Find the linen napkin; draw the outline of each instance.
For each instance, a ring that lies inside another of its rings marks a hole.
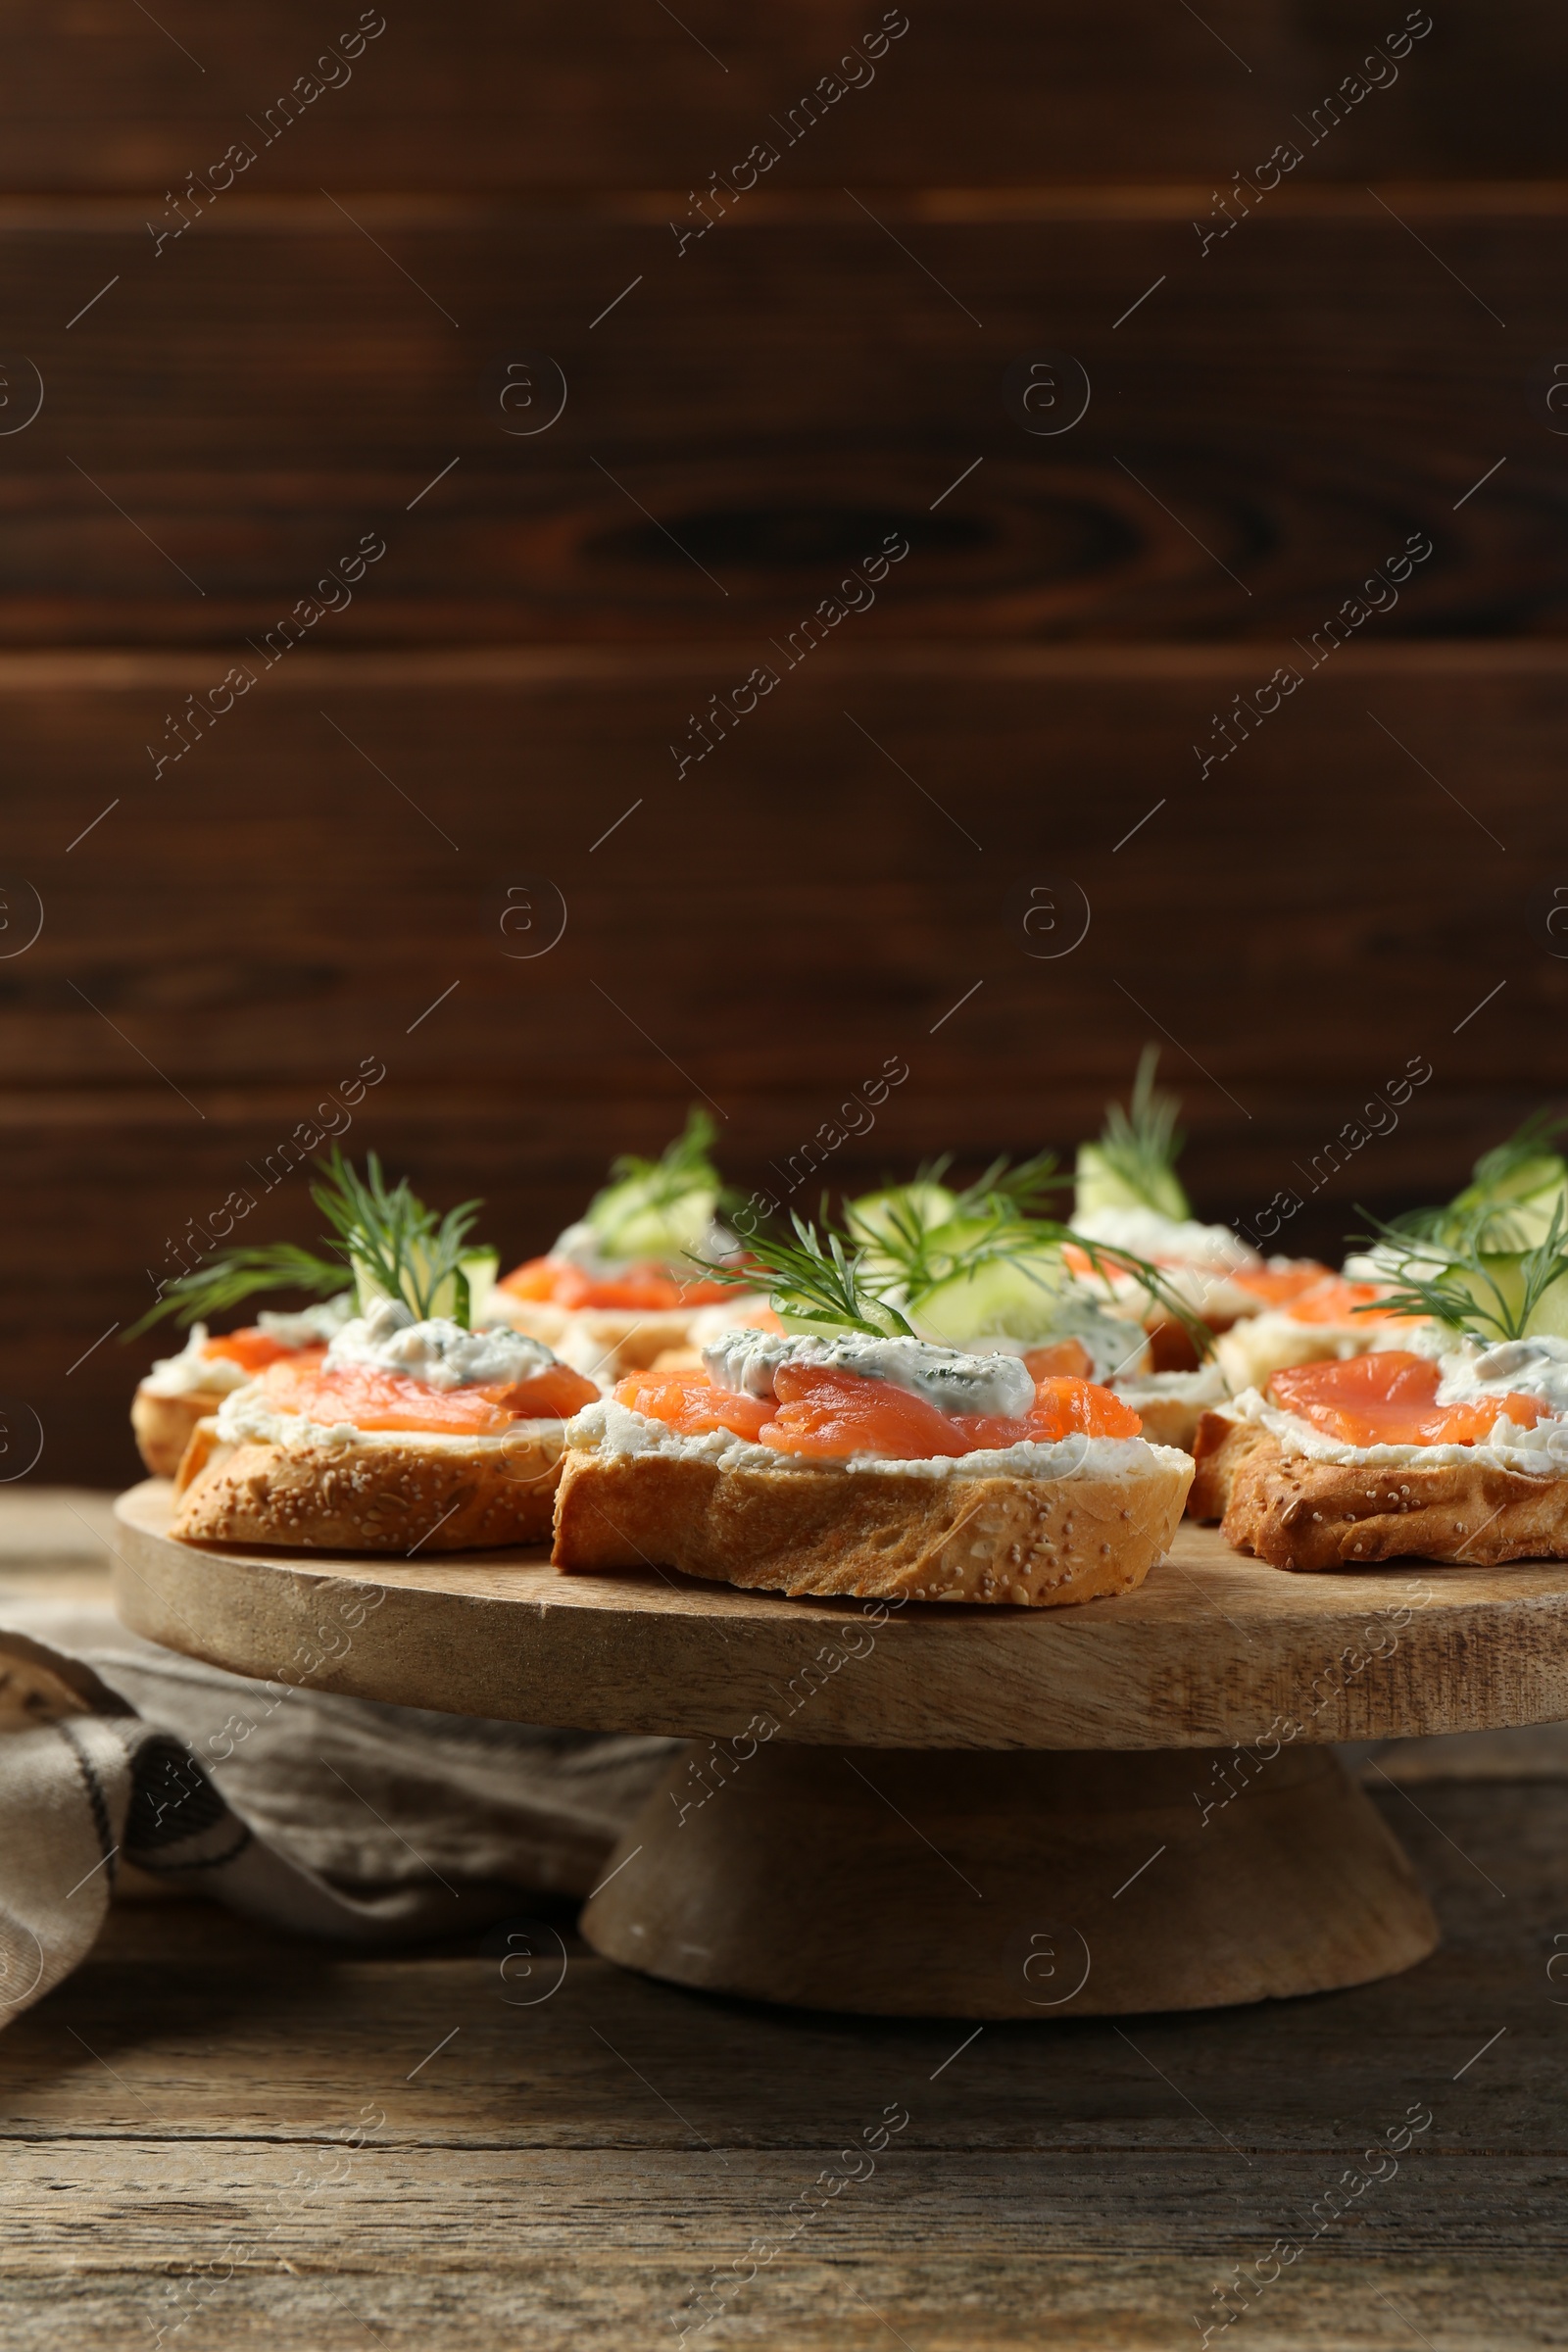
[[[422,1937],[482,1924],[517,1911],[519,1893],[582,1896],[680,1743],[671,1740],[597,1735],[455,1716],[248,1680],[168,1651],[127,1632],[107,1608],[18,1596],[0,1600],[0,2026],[56,1985],[90,1951],[122,1870],[212,1897],[246,1915],[305,1934],[351,1940]]]

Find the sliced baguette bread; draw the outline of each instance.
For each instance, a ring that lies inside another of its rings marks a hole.
[[[1192,1474],[1191,1460],[1166,1449],[1152,1450],[1138,1474],[1106,1478],[911,1474],[905,1465],[728,1466],[678,1452],[616,1453],[576,1446],[566,1456],[557,1499],[554,1561],[563,1570],[583,1571],[653,1565],[741,1587],[792,1593],[1049,1606],[1133,1590],[1167,1548],[1182,1513]]]
[[[1220,1532],[1233,1548],[1285,1570],[1315,1572],[1352,1569],[1390,1558],[1407,1557],[1484,1567],[1523,1559],[1568,1559],[1568,1479],[1540,1479],[1505,1467],[1478,1450],[1474,1460],[1393,1464],[1324,1461],[1287,1452],[1277,1436],[1259,1423],[1215,1412],[1205,1414],[1198,1432],[1196,1472],[1189,1507],[1194,1518],[1220,1521]]]
[[[216,1419],[199,1423],[179,1466],[171,1536],[184,1542],[383,1552],[449,1551],[548,1542],[564,1443],[564,1421],[523,1421],[500,1437],[461,1437],[418,1432],[358,1432],[350,1439],[305,1432],[285,1445],[221,1440]]]
[[[131,1405],[131,1427],[143,1462],[153,1477],[174,1477],[194,1432],[201,1421],[217,1413],[224,1397],[218,1392],[194,1392],[172,1395],[157,1394],[144,1383],[136,1387]]]

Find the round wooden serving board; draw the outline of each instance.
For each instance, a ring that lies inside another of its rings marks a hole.
[[[594,1577],[559,1573],[538,1549],[447,1555],[317,1554],[196,1547],[169,1540],[170,1486],[149,1480],[121,1497],[117,1606],[130,1628],[161,1643],[249,1676],[446,1711],[596,1730],[735,1737],[765,1715],[789,1743],[909,1749],[1170,1749],[1265,1740],[1289,1721],[1294,1741],[1336,1741],[1502,1727],[1568,1717],[1568,1564],[1524,1564],[1486,1570],[1410,1562],[1386,1571],[1296,1576],[1238,1557],[1213,1531],[1183,1522],[1171,1554],[1135,1593],[1054,1609],[803,1599],[739,1590],[651,1569]]]
[[[137,1633],[244,1675],[449,1711],[600,1730],[710,1737],[679,1756],[612,1855],[582,1916],[583,1934],[607,1957],[692,1987],[864,2013],[1052,2019],[1225,2004],[1348,1986],[1412,1966],[1434,1949],[1438,1930],[1410,1866],[1375,1809],[1324,1742],[1495,1727],[1568,1716],[1568,1566],[1527,1565],[1488,1571],[1403,1563],[1394,1571],[1296,1577],[1237,1557],[1214,1533],[1184,1524],[1171,1554],[1136,1593],[1054,1609],[790,1599],[651,1570],[606,1576],[562,1575],[537,1550],[457,1555],[315,1555],[192,1547],[169,1539],[170,1488],[151,1480],[121,1498],[117,1605]]]

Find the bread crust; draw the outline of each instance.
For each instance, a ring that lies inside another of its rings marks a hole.
[[[135,1391],[131,1406],[131,1426],[141,1457],[152,1476],[174,1477],[198,1422],[218,1412],[223,1397],[219,1392],[196,1392],[172,1396],[151,1393],[144,1382]]]
[[[564,1423],[527,1426],[505,1444],[456,1443],[405,1432],[363,1433],[357,1443],[305,1442],[285,1448],[270,1444],[223,1442],[211,1418],[194,1431],[176,1479],[176,1507],[169,1532],[174,1539],[195,1544],[277,1545],[288,1548],[408,1553],[416,1547],[442,1552],[548,1542],[564,1443]]]
[[[1192,1452],[1197,1431],[1205,1408],[1188,1400],[1172,1396],[1138,1397],[1133,1407],[1139,1414],[1144,1438],[1151,1444],[1165,1446]]]
[[[1191,1464],[1157,1455],[1146,1474],[1127,1480],[1054,1480],[1000,1476],[927,1478],[873,1467],[724,1468],[704,1459],[668,1454],[608,1454],[569,1450],[557,1496],[554,1561],[562,1569],[583,1571],[655,1564],[740,1587],[806,1594],[1050,1606],[1134,1590],[1167,1548],[1183,1511]]]
[[[1568,1558],[1568,1479],[1537,1479],[1482,1459],[1453,1463],[1382,1465],[1327,1462],[1286,1453],[1278,1438],[1260,1424],[1208,1412],[1199,1428],[1197,1469],[1188,1509],[1194,1518],[1219,1519],[1222,1536],[1237,1549],[1281,1569],[1301,1572],[1348,1570],[1403,1556],[1486,1568],[1516,1560]]]

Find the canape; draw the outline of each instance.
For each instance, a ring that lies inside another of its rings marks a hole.
[[[1262,1293],[1268,1302],[1254,1316],[1240,1319],[1215,1341],[1215,1362],[1233,1394],[1263,1385],[1273,1373],[1299,1364],[1352,1357],[1369,1351],[1407,1348],[1424,1318],[1413,1318],[1387,1304],[1395,1285],[1389,1280],[1354,1280],[1320,1267],[1301,1268],[1290,1276],[1268,1278],[1290,1288],[1286,1295]]]
[[[437,1218],[403,1182],[388,1186],[373,1153],[364,1179],[334,1151],[311,1196],[328,1221],[336,1276],[352,1273],[360,1312],[342,1323],[322,1349],[279,1355],[198,1423],[178,1467],[171,1534],[184,1542],[414,1553],[541,1542],[549,1533],[566,1417],[599,1394],[593,1382],[560,1362],[546,1345],[505,1328],[471,1329],[474,1287],[495,1260],[466,1243],[476,1201]],[[228,1262],[229,1286],[259,1270]],[[210,1287],[225,1278],[216,1259],[205,1271]]]
[[[625,1155],[613,1164],[611,1184],[594,1198],[583,1218],[564,1230],[547,1254],[523,1262],[501,1280],[492,1296],[493,1312],[516,1330],[545,1341],[574,1367],[605,1383],[689,1345],[693,1316],[704,1307],[732,1298],[731,1289],[703,1270],[708,1260],[739,1261],[743,1245],[717,1219],[723,1187],[710,1155],[714,1124],[705,1112],[693,1109],[685,1129],[656,1162]]]
[[[1257,1297],[1261,1311],[1238,1323],[1218,1341],[1214,1355],[1233,1393],[1263,1387],[1271,1375],[1292,1365],[1409,1347],[1425,1317],[1389,1304],[1406,1271],[1442,1270],[1451,1247],[1474,1239],[1493,1250],[1524,1250],[1544,1241],[1559,1208],[1568,1209],[1568,1162],[1548,1145],[1565,1120],[1542,1111],[1527,1119],[1514,1135],[1477,1159],[1470,1184],[1446,1206],[1409,1211],[1362,1241],[1340,1276],[1307,1261],[1276,1261],[1264,1273],[1241,1273],[1234,1279]]]
[[[1232,1228],[1197,1220],[1176,1169],[1184,1139],[1177,1127],[1178,1103],[1154,1085],[1158,1051],[1150,1047],[1140,1058],[1129,1104],[1110,1103],[1101,1138],[1078,1149],[1072,1223],[1076,1235],[1149,1259],[1164,1277],[1166,1296],[1154,1295],[1133,1273],[1102,1277],[1082,1252],[1074,1262],[1085,1281],[1104,1281],[1120,1308],[1139,1315],[1149,1331],[1157,1371],[1195,1370],[1199,1361],[1190,1323],[1172,1311],[1171,1294],[1216,1335],[1265,1308],[1271,1284],[1292,1280],[1298,1262],[1283,1258],[1267,1261]]]
[[[1343,1569],[1402,1555],[1490,1566],[1518,1558],[1568,1558],[1568,1255],[1562,1246],[1568,1227],[1559,1205],[1545,1241],[1529,1250],[1491,1250],[1472,1240],[1439,1256],[1433,1244],[1388,1303],[1426,1320],[1413,1323],[1407,1345],[1277,1370],[1200,1425],[1192,1515],[1216,1520],[1233,1546],[1288,1570]]]
[[[797,1244],[758,1241],[784,1331],[735,1330],[709,1343],[701,1372],[632,1373],[572,1420],[557,1505],[554,1560],[565,1571],[655,1565],[747,1588],[889,1599],[1051,1606],[1134,1590],[1169,1545],[1193,1474],[1188,1455],[1145,1441],[1136,1412],[1102,1386],[1079,1375],[1035,1375],[1017,1353],[973,1353],[922,1341],[867,1271],[866,1250],[822,1237],[796,1219]]]
[[[261,1371],[277,1360],[319,1361],[330,1339],[348,1318],[354,1303],[352,1292],[292,1314],[262,1310],[255,1324],[212,1338],[204,1321],[192,1320],[184,1348],[175,1355],[156,1360],[134,1392],[131,1408],[132,1428],[143,1462],[153,1476],[172,1477],[199,1421],[216,1413],[226,1396],[249,1383]]]
[[[472,1332],[448,1317],[418,1318],[401,1299],[382,1298],[337,1333],[320,1361],[280,1360],[223,1400],[217,1414],[199,1424],[179,1468],[171,1536],[187,1542],[412,1553],[540,1543],[549,1538],[567,1417],[599,1396],[594,1383],[559,1361],[544,1344],[503,1328]]]
[[[122,1335],[127,1343],[168,1317],[189,1331],[179,1354],[157,1360],[134,1394],[130,1419],[147,1469],[157,1476],[173,1476],[196,1425],[268,1366],[286,1357],[318,1361],[329,1342],[377,1286],[371,1262],[346,1246],[345,1236],[357,1230],[362,1203],[344,1188],[348,1167],[334,1146],[311,1194],[333,1227],[330,1255],[290,1243],[244,1245],[215,1250],[191,1270],[163,1286],[153,1307]],[[462,1295],[464,1320],[477,1319],[498,1265],[495,1251],[468,1247],[465,1238],[476,1203],[462,1210],[445,1291],[435,1303],[448,1312]],[[316,1295],[318,1302],[292,1312],[261,1311],[254,1325],[210,1337],[210,1319],[254,1297],[292,1291]],[[407,1224],[409,1211],[436,1225],[404,1186],[387,1193],[372,1154],[370,1164],[386,1209]],[[411,1229],[402,1238],[416,1251]]]

